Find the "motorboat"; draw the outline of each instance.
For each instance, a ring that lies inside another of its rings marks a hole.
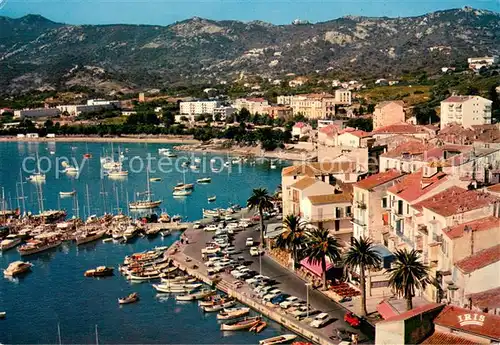
[[[30,175],[27,179],[32,182],[44,182],[46,180],[46,176],[45,174],[37,173],[36,174]]]
[[[167,229],[166,230],[162,230],[160,233],[162,238],[167,237],[171,235],[171,230]]]
[[[100,266],[94,269],[87,270],[84,274],[85,277],[97,277],[112,276],[114,271],[114,268],[112,267]]]
[[[246,318],[242,320],[226,323],[222,324],[221,326],[221,330],[226,331],[239,330],[243,330],[251,328],[259,323],[261,319],[258,315],[257,317]]]
[[[201,184],[205,183],[209,183],[211,182],[211,178],[208,177],[204,177],[204,178],[197,179],[197,183],[201,183]]]
[[[199,288],[203,285],[200,283],[193,283],[175,282],[169,282],[165,284],[157,284],[157,286],[161,288],[174,289],[182,289],[191,291]]]
[[[154,237],[158,235],[161,231],[162,229],[158,227],[151,227],[145,231],[145,234],[149,237]]]
[[[176,296],[176,300],[179,301],[189,301],[202,299],[208,296],[210,296],[216,293],[216,291],[214,290],[202,290],[202,291],[195,293]]]
[[[217,303],[212,305],[206,306],[202,306],[203,311],[208,312],[214,312],[221,311],[226,308],[230,308],[235,306],[236,305],[236,301],[235,300],[231,300],[226,302],[224,302],[224,300],[219,301],[221,302],[214,302]]]
[[[30,262],[16,261],[9,264],[9,265],[3,272],[5,276],[8,276],[13,277],[20,274],[30,271],[32,266],[33,266]]]
[[[192,190],[188,189],[179,189],[181,190],[176,190],[173,192],[173,196],[175,197],[179,197],[188,196],[191,194],[192,194]]]
[[[133,225],[129,225],[125,230],[123,233],[123,239],[126,241],[130,240],[136,236],[137,235],[138,229]]]
[[[284,343],[289,342],[290,342],[298,337],[294,334],[285,334],[283,335],[277,336],[265,339],[259,341],[259,345],[271,345]]]
[[[0,312],[0,319],[4,319],[6,316],[6,312]]]
[[[107,175],[108,175],[109,178],[119,178],[128,176],[128,171],[120,169],[114,169],[109,171]]]
[[[5,251],[9,249],[13,248],[22,242],[22,238],[14,234],[9,234],[5,239],[0,242],[0,251]]]
[[[163,155],[172,158],[177,157],[177,154],[171,151],[171,149],[167,148],[161,148],[157,150],[160,155]]]
[[[67,174],[71,175],[78,174],[79,170],[78,168],[70,166],[66,167],[66,168],[64,172]]]
[[[207,198],[208,202],[215,202],[216,200],[216,196],[212,196]]]
[[[197,170],[200,168],[196,165],[192,164],[189,168],[192,170]]]
[[[152,182],[157,182],[162,181],[162,179],[158,177],[152,177],[154,178],[150,178],[149,181]]]
[[[270,169],[276,169],[277,167],[275,163],[273,162],[271,162],[270,165]]]
[[[238,318],[244,316],[248,314],[250,310],[250,308],[246,307],[241,307],[243,308],[238,308],[226,309],[218,314],[217,317],[218,320],[229,320]]]
[[[151,209],[159,207],[161,205],[162,201],[160,200],[152,201],[154,200],[141,200],[143,201],[138,201],[130,203],[129,206],[130,209],[136,209],[134,210],[145,209]]]
[[[182,220],[182,216],[178,214],[174,215],[172,218],[172,222],[180,222]]]
[[[47,238],[48,239],[35,239],[27,241],[27,243],[19,247],[18,251],[21,256],[25,256],[34,254],[42,252],[59,246],[62,242],[60,239],[56,238],[51,239]]]
[[[174,188],[174,192],[176,190],[192,190],[194,188],[194,184],[187,184],[180,182],[182,183],[178,183]]]
[[[184,286],[172,286],[169,284],[153,284],[153,287],[156,291],[164,293],[180,293],[191,294],[195,289],[199,288],[203,284],[188,284]]]
[[[128,297],[120,298],[118,300],[119,304],[129,304],[137,302],[139,300],[139,296],[137,293],[133,293],[127,296]]]
[[[197,157],[195,158],[194,159],[194,163],[199,163],[197,164],[201,163],[201,158]]]
[[[64,191],[59,192],[59,194],[61,198],[73,196],[76,194],[76,191],[72,190],[74,191],[62,192]]]
[[[145,281],[159,279],[161,278],[161,273],[154,271],[146,273],[143,272],[138,275],[130,274],[127,277],[128,280],[133,281]]]
[[[166,278],[161,278],[161,282],[164,284],[174,283],[179,284],[190,284],[196,282],[196,278],[192,278],[188,276],[187,277],[181,276],[177,276],[179,277],[171,278],[172,279]]]
[[[96,229],[80,235],[75,236],[76,246],[95,241],[102,238],[106,233],[107,229],[100,230]]]

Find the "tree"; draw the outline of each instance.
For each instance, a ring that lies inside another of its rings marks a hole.
[[[249,119],[251,115],[249,111],[249,110],[244,107],[239,111],[239,113],[237,118],[239,122],[243,122],[248,120]]]
[[[264,244],[264,223],[263,212],[269,210],[273,208],[272,198],[268,193],[267,189],[263,188],[257,188],[253,190],[252,194],[247,201],[247,206],[251,209],[258,209],[259,214],[260,218],[260,242],[263,247]]]
[[[305,237],[305,222],[298,216],[291,214],[286,217],[283,222],[284,225],[282,227],[285,231],[279,235],[276,241],[277,246],[282,249],[291,250],[295,269],[299,259],[298,256],[299,251],[302,247],[303,242]]]
[[[366,301],[366,293],[365,274],[366,269],[372,269],[380,267],[381,261],[381,257],[374,249],[372,239],[361,237],[360,239],[354,238],[350,247],[344,256],[344,265],[346,269],[354,270],[358,270],[360,275],[361,297],[361,316],[367,316]]]
[[[326,280],[326,259],[329,258],[332,263],[341,261],[340,249],[340,245],[335,237],[330,236],[329,230],[319,228],[306,233],[305,247],[303,253],[309,263],[320,264],[322,269],[323,286],[325,289],[327,285]]]
[[[397,294],[404,297],[407,302],[407,310],[411,310],[413,308],[412,299],[415,295],[416,290],[421,289],[425,289],[426,286],[431,283],[429,273],[429,268],[421,262],[419,253],[413,249],[409,252],[405,249],[403,250],[398,250],[394,253],[395,259],[392,267],[386,270],[390,274],[389,281],[389,286],[396,291]]]
[[[360,118],[351,118],[353,119],[349,119],[346,123],[346,126],[360,129],[361,130],[368,132],[372,131],[373,127],[373,123],[371,117],[370,119]]]

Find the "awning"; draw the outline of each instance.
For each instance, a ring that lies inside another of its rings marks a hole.
[[[310,262],[309,263],[308,258],[304,258],[300,263],[302,266],[315,275],[319,277],[322,277],[322,272],[321,263],[319,262]],[[327,273],[330,269],[334,268],[334,266],[327,258],[326,267],[326,268]]]

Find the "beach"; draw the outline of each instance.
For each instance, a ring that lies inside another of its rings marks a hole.
[[[194,144],[201,143],[191,136],[175,136],[171,135],[167,136],[147,135],[134,135],[112,136],[105,136],[101,137],[97,136],[74,136],[58,136],[51,138],[46,137],[32,138],[20,138],[13,136],[8,136],[0,137],[0,142],[94,142],[98,143],[102,142],[111,143],[109,142],[122,143],[171,143]]]

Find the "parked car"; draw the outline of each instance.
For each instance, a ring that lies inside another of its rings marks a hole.
[[[198,222],[194,222],[193,225],[193,229],[203,229],[203,224],[202,226],[201,222],[197,221]]]
[[[351,312],[347,312],[344,317],[344,321],[348,323],[350,326],[355,327],[359,327],[360,323],[360,319],[355,315]]]
[[[256,246],[250,248],[250,255],[253,256],[259,256],[259,251],[258,247],[254,247]]]
[[[215,231],[219,228],[214,224],[211,224],[207,226],[204,229],[204,231]]]
[[[245,221],[240,221],[238,224],[239,227],[243,228],[247,228],[251,226],[251,224],[249,222]]]
[[[280,294],[281,294],[281,290],[277,289],[272,289],[274,290],[270,290],[267,294],[262,297],[264,301],[268,302],[269,301]]]
[[[320,328],[327,324],[330,320],[330,318],[328,314],[326,313],[319,313],[310,324],[310,326],[316,328]]]
[[[284,301],[291,295],[288,294],[281,294],[271,299],[271,303],[277,305],[278,305]]]
[[[279,304],[281,308],[286,309],[287,309],[297,302],[300,301],[298,297],[292,296],[289,297],[284,300],[284,301]]]
[[[251,217],[251,220],[255,222],[261,221],[260,220],[260,215],[255,215]]]
[[[253,238],[250,237],[246,239],[245,245],[248,247],[252,247],[254,244]]]

